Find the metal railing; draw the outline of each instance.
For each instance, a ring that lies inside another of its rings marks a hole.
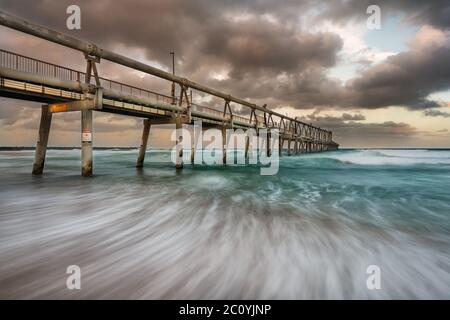
[[[2,67],[14,69],[48,77],[54,77],[63,80],[85,82],[85,73],[80,71],[68,68],[40,60],[28,57],[8,51],[0,49],[0,64]],[[102,87],[118,91],[122,93],[140,97],[145,97],[150,98],[158,102],[167,103],[172,103],[172,97],[151,91],[101,77],[99,77],[100,82]],[[91,78],[91,83],[95,83],[95,79]]]
[[[29,57],[14,53],[6,50],[0,49],[0,66],[47,77],[52,77],[68,81],[74,81],[85,82],[85,73],[83,72]],[[178,98],[163,94],[105,78],[99,77],[100,83],[102,87],[117,91],[121,93],[133,96],[148,98],[158,103],[172,104],[173,102],[178,103]],[[221,116],[224,115],[222,111],[209,107],[200,105],[195,103],[191,103],[191,107],[196,110]],[[238,115],[233,115],[234,119],[250,124],[250,119],[246,117]],[[258,117],[259,123],[263,122],[263,117]],[[91,77],[91,83],[94,84],[95,79]],[[182,105],[187,106],[184,100]],[[253,118],[252,123],[255,124],[256,122]]]
[[[0,49],[0,66],[47,77],[52,77],[68,81],[72,81],[85,82],[85,73],[80,71],[36,59],[11,52],[6,50]],[[157,103],[172,104],[178,104],[178,98],[134,86],[105,78],[99,77],[100,83],[103,88],[107,88],[125,94],[137,97],[143,97],[151,100]],[[191,102],[192,109],[198,111],[211,114],[218,116],[224,116],[223,111]],[[257,121],[259,124],[264,123],[264,117],[258,115],[250,121],[249,117],[234,114],[232,119],[245,123],[255,125]],[[291,128],[280,129],[281,133],[288,134],[295,134],[295,130]],[[302,134],[302,136],[313,138],[307,134]],[[91,83],[94,84],[95,80],[92,76]],[[186,100],[181,105],[186,106]],[[277,127],[277,124],[271,127]]]
[[[260,106],[245,99],[239,98],[232,95],[190,80],[149,65],[98,46],[94,43],[82,40],[77,38],[19,18],[0,11],[0,24],[15,30],[20,31],[33,36],[50,41],[71,49],[76,50],[92,58],[105,60],[148,74],[164,79],[180,86],[184,90],[191,89],[223,99],[227,104],[230,102],[249,108],[254,116],[257,110],[270,118],[278,117],[280,121],[288,121],[295,124],[297,137],[304,134],[297,129],[297,125],[309,127],[306,134],[309,138],[319,139],[318,134],[323,134],[328,135],[331,140],[332,132],[304,122],[298,119],[290,117],[269,109],[265,105]],[[137,88],[148,93],[150,91]],[[45,70],[50,73],[52,70]],[[132,86],[125,85],[129,88]],[[122,86],[120,90],[124,90]],[[37,69],[39,72],[39,65]],[[56,74],[57,71],[53,70]]]

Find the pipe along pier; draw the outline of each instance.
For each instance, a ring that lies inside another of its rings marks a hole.
[[[32,174],[40,175],[43,171],[53,113],[70,112],[81,112],[81,172],[83,176],[91,176],[93,172],[93,111],[112,113],[143,118],[143,133],[136,166],[143,167],[150,129],[152,125],[175,124],[177,133],[176,168],[182,168],[182,125],[193,125],[195,121],[201,121],[203,126],[222,129],[224,160],[226,164],[226,130],[232,129],[257,130],[265,129],[270,136],[270,130],[279,130],[279,154],[287,144],[287,154],[337,150],[339,146],[332,138],[332,132],[278,113],[264,106],[260,106],[148,65],[104,49],[96,45],[23,20],[0,11],[0,24],[7,27],[83,52],[87,70],[83,72],[0,49],[0,96],[43,103],[38,137]],[[96,68],[102,59],[152,75],[171,82],[179,87],[179,95],[171,96],[100,77]],[[193,90],[219,98],[223,100],[223,111],[194,103],[187,90]],[[248,115],[236,112],[236,107],[246,110]],[[245,149],[247,158],[248,142]]]

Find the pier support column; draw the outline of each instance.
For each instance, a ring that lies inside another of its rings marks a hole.
[[[279,142],[279,157],[283,156],[282,155],[282,152],[284,141],[281,137],[280,135]]]
[[[203,158],[203,131],[206,129],[202,127],[201,121],[200,124],[194,122],[194,124],[192,127],[191,151],[190,160],[192,165],[197,164],[202,164]],[[200,161],[196,161],[196,159],[197,155]],[[196,155],[198,149],[200,151],[198,156],[197,153]]]
[[[195,134],[193,134],[193,137],[191,143],[191,153],[190,158],[191,164],[194,164],[195,160],[195,154],[196,150],[195,145]]]
[[[141,143],[139,151],[139,153],[136,165],[137,168],[142,168],[143,166],[144,161],[147,147],[149,134],[151,126],[150,120],[148,119],[144,119],[143,122],[144,127],[143,128]]]
[[[223,155],[223,164],[226,164],[227,160],[227,151],[226,146],[227,148],[227,137],[226,126],[223,126],[222,129],[222,137]]]
[[[50,113],[48,105],[43,105],[41,111],[41,117],[37,143],[35,151],[35,158],[32,171],[32,175],[41,175],[43,172],[49,135],[52,117],[52,113]]]
[[[297,154],[298,152],[298,140],[299,139],[295,138],[294,143],[294,154]]]
[[[249,146],[250,142],[250,138],[248,134],[248,131],[247,131],[245,139],[245,159],[246,163],[248,159]]]
[[[176,138],[177,136],[176,145],[176,169],[182,169],[183,167],[183,133],[182,122],[180,118],[176,118]]]
[[[291,154],[291,140],[289,137],[288,142],[287,150],[288,152],[288,156],[292,155]]]
[[[81,149],[81,157],[82,165],[81,172],[83,177],[87,177],[92,176],[93,172],[93,142],[92,133],[93,111],[90,109],[86,110],[81,110],[81,127],[82,131],[81,136],[82,134]]]
[[[271,134],[270,130],[267,130],[266,139],[266,153],[267,157],[270,157],[272,153],[271,146]]]

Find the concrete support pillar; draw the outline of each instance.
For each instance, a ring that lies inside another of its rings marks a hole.
[[[81,156],[82,166],[81,170],[82,176],[87,177],[92,176],[93,172],[93,136],[92,131],[93,125],[92,127],[93,119],[93,112],[90,108],[89,110],[81,110],[81,127],[82,131],[81,136],[82,134],[81,141]]]
[[[291,138],[288,138],[288,147],[287,145],[288,156],[292,155],[291,154]]]
[[[227,160],[227,149],[226,151],[227,143],[227,139],[226,126],[223,126],[222,129],[222,137],[223,155],[223,164],[226,164]]]
[[[176,138],[177,136],[176,145],[176,169],[182,169],[183,167],[183,139],[182,126],[182,122],[180,118],[176,118]]]
[[[150,120],[148,119],[144,119],[143,122],[144,127],[143,127],[141,143],[139,151],[139,153],[136,165],[137,168],[142,168],[143,166],[144,161],[147,148],[148,141],[151,125]]]
[[[49,135],[52,117],[52,113],[50,113],[48,105],[42,105],[40,125],[38,136],[38,140],[36,145],[35,154],[35,158],[32,171],[32,175],[41,175],[43,172]]]
[[[294,143],[294,154],[298,154],[298,140],[299,139],[295,138]]]
[[[192,127],[192,131],[191,152],[191,157],[190,155],[191,164],[202,164],[203,158],[203,132],[205,131],[205,127],[204,129],[201,124],[194,123]],[[196,161],[196,157],[198,157],[198,161]],[[197,149],[199,153],[197,156],[197,151]]]
[[[282,155],[282,152],[284,141],[281,137],[280,135],[279,140],[279,157],[283,156]]]
[[[193,134],[193,136],[191,140],[191,153],[190,158],[191,164],[194,164],[195,160],[195,154],[196,150],[195,145],[195,134]]]
[[[249,146],[250,142],[250,138],[248,134],[248,131],[245,138],[245,159],[246,163],[248,159]]]

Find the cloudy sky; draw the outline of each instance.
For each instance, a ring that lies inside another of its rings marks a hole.
[[[40,0],[0,0],[0,10],[98,44],[112,50],[168,71],[172,68],[169,52],[175,51],[177,74],[276,110],[332,130],[335,138],[344,147],[450,147],[450,1],[397,0],[387,1],[344,0],[340,1],[294,0],[133,0],[123,1],[101,0],[92,1]],[[40,104],[0,98],[0,145],[34,145],[39,121]],[[81,53],[0,26],[0,48],[81,70],[85,67]],[[141,119],[98,113],[94,116],[95,144],[101,146],[132,146],[140,144]],[[170,84],[150,76],[104,61],[99,69],[102,76],[169,94]],[[55,115],[49,145],[80,145],[79,113]],[[66,27],[66,7],[75,3],[81,7],[81,30],[68,31]],[[367,29],[367,6],[377,4],[381,10],[381,29]],[[171,145],[166,128],[152,130],[151,145],[158,147]],[[194,101],[207,105],[213,105],[218,101],[194,92]]]

